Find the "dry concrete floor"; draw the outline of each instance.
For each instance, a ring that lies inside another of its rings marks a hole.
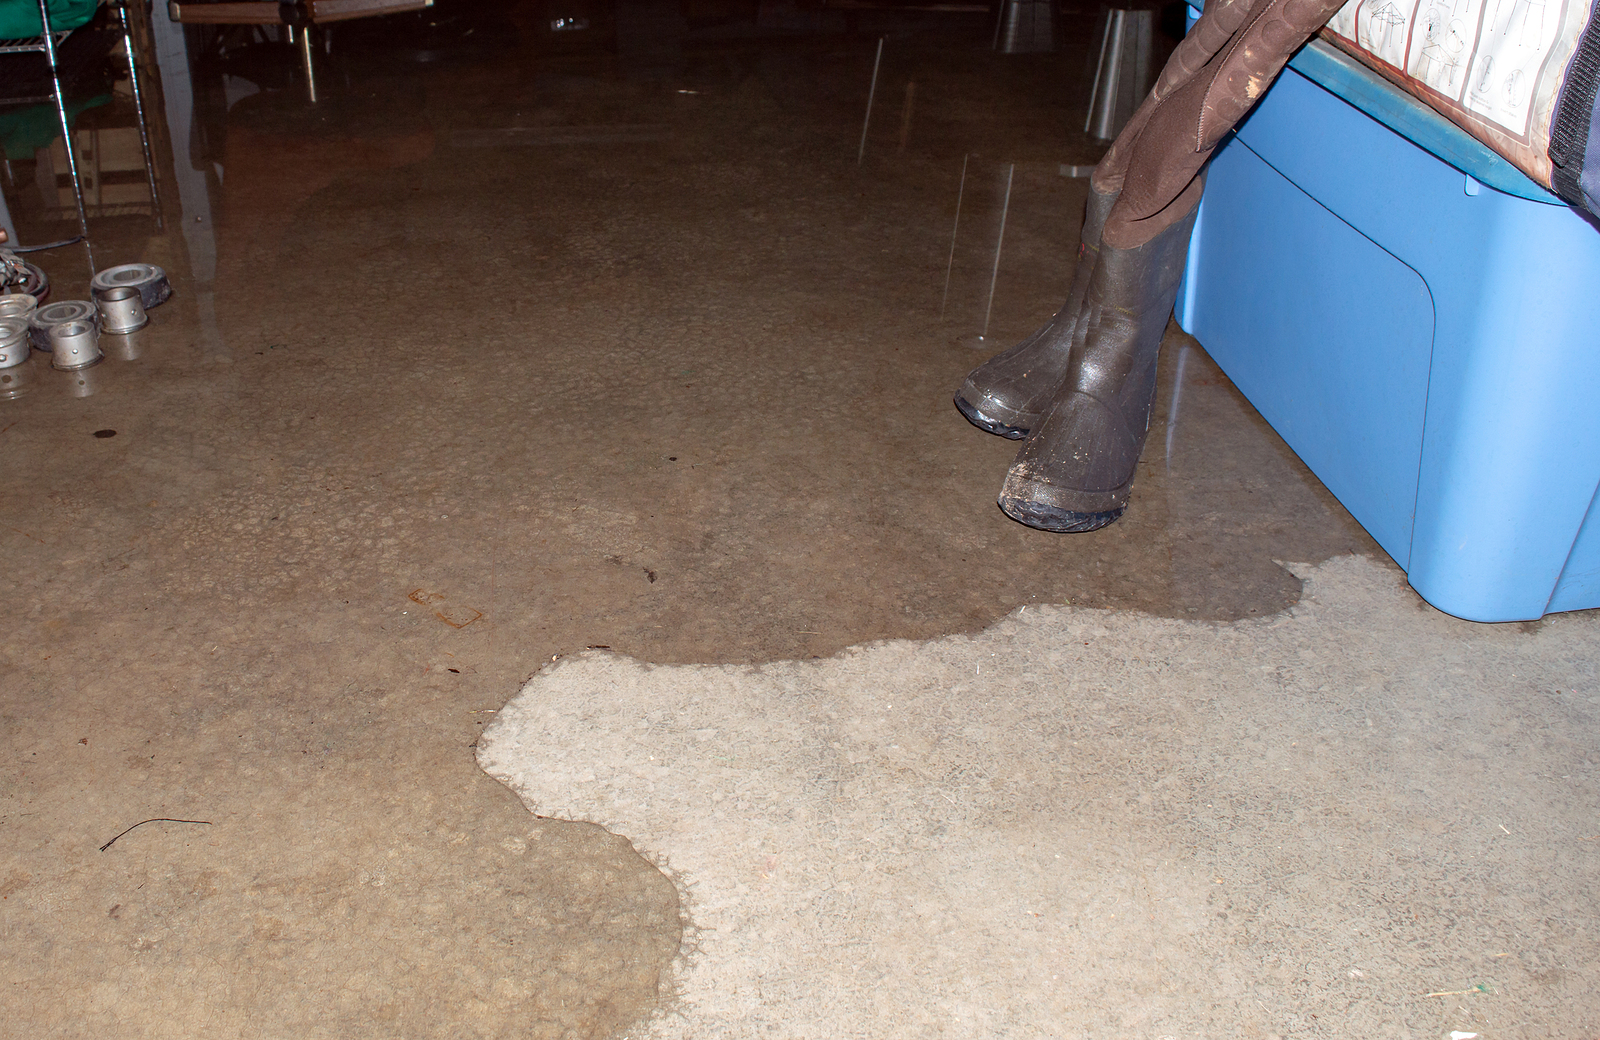
[[[1518,626],[1468,625],[1421,605],[1390,567],[1352,555],[1294,571],[1307,582],[1302,602],[1275,615],[1220,624],[1079,607],[1025,606],[978,635],[878,642],[826,658],[747,665],[647,665],[600,650],[551,664],[499,713],[479,740],[478,761],[541,815],[599,822],[657,860],[677,883],[692,926],[671,1002],[633,1036],[655,1040],[835,1037],[839,1039],[1409,1037],[1588,1037],[1600,1015],[1594,905],[1600,889],[1593,751],[1600,617],[1555,615],[1531,634]]]
[[[982,22],[892,35],[866,162],[855,161],[872,35],[719,46],[663,78],[632,79],[614,61],[530,56],[374,73],[362,66],[315,111],[284,91],[240,99],[208,136],[219,261],[213,286],[195,281],[181,235],[108,219],[97,233],[101,264],[146,259],[169,267],[178,295],[155,313],[141,359],[96,367],[88,397],[45,368],[32,394],[0,404],[0,543],[12,620],[0,637],[0,963],[11,1035],[154,1037],[607,1037],[629,1029],[669,991],[682,925],[675,887],[622,838],[590,825],[539,822],[473,762],[475,735],[532,674],[563,655],[603,646],[647,662],[737,663],[826,656],[863,641],[973,633],[1036,601],[1226,622],[1294,605],[1302,583],[1276,561],[1381,553],[1183,334],[1169,334],[1159,415],[1128,517],[1103,533],[1063,539],[1020,528],[992,504],[1014,446],[971,429],[950,406],[982,321],[971,291],[1004,166],[1014,185],[988,343],[1022,336],[1053,310],[1068,278],[1083,185],[1055,171],[1098,154],[1062,114],[1083,99],[1073,61],[990,56]],[[974,188],[947,320],[939,316],[963,160]],[[84,294],[76,255],[46,254],[60,300]]]

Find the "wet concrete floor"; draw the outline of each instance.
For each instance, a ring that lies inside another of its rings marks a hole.
[[[674,886],[617,835],[535,818],[473,763],[475,733],[530,675],[561,655],[602,646],[651,662],[754,662],[827,655],[861,641],[978,631],[1027,602],[1067,603],[1225,621],[1292,605],[1301,583],[1277,563],[1381,552],[1180,330],[1168,332],[1157,423],[1127,517],[1102,533],[1061,538],[1021,528],[993,503],[1015,445],[970,428],[948,402],[965,371],[1051,314],[1069,281],[1085,182],[1060,174],[1100,155],[1081,130],[1090,15],[1066,12],[1057,55],[995,55],[984,14],[858,12],[691,20],[677,46],[619,24],[615,46],[551,38],[540,6],[439,4],[435,15],[337,27],[319,70],[320,103],[306,102],[287,46],[246,48],[223,75],[192,36],[189,81],[169,62],[156,103],[168,230],[137,214],[92,218],[98,264],[150,261],[167,267],[177,292],[141,337],[142,356],[67,376],[36,360],[33,392],[0,404],[0,544],[12,621],[0,638],[0,738],[8,768],[0,788],[0,950],[7,1016],[25,1036],[615,1036],[669,995],[681,924]],[[19,159],[5,193],[24,242],[60,237]],[[81,251],[38,253],[62,300],[86,295]],[[878,38],[885,52],[863,160],[856,156]],[[986,295],[1000,208],[1007,216],[991,309]]]

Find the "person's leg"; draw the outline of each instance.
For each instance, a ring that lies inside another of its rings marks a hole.
[[[1095,174],[1103,186],[1120,188],[1117,205],[1108,217],[1103,240],[1117,248],[1133,248],[1150,240],[1188,215],[1185,208],[1173,204],[1184,196],[1218,144],[1256,103],[1292,56],[1343,4],[1337,0],[1256,0],[1230,38],[1203,65],[1150,104],[1144,120],[1121,154],[1108,153]]]
[[[954,397],[956,406],[969,421],[988,432],[1019,440],[1041,420],[1065,377],[1074,345],[1081,344],[1083,303],[1099,251],[1102,229],[1121,188],[1135,141],[1157,104],[1200,72],[1248,18],[1251,0],[1213,0],[1172,54],[1154,86],[1097,167],[1090,186],[1072,286],[1064,306],[1036,332],[972,371]]]
[[[1120,138],[1094,174],[1103,186],[1120,189],[1103,227],[1097,265],[1090,277],[1077,326],[1082,345],[1072,350],[1065,378],[1049,404],[1045,418],[1031,432],[1008,473],[998,501],[1007,514],[1031,527],[1062,532],[1095,530],[1116,520],[1125,508],[1150,421],[1159,349],[1184,267],[1190,233],[1203,189],[1202,169],[1214,149],[1270,85],[1290,56],[1342,5],[1342,0],[1257,0],[1228,40],[1197,70],[1175,79],[1166,94],[1146,100],[1135,134]]]
[[[1094,170],[1091,180],[1092,190],[1115,195],[1121,191],[1135,143],[1154,110],[1162,101],[1197,75],[1221,51],[1248,20],[1253,6],[1252,0],[1215,0],[1206,4],[1203,13],[1176,47],[1149,93],[1119,134]]]

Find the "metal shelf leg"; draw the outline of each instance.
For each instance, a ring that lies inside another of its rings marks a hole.
[[[117,5],[128,63],[132,92],[146,173],[151,196],[152,206],[157,231],[164,230],[164,224],[140,83],[139,74],[126,4],[125,2]]]
[[[87,218],[73,137],[65,105],[54,41],[46,0],[39,0],[42,27],[44,31],[42,39],[51,74],[54,98],[62,130],[64,148],[67,158],[74,194],[81,233],[90,271],[91,278],[97,272],[87,224]]]

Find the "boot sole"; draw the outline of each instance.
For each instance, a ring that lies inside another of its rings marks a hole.
[[[1041,503],[1018,499],[1003,498],[998,499],[998,505],[1007,516],[1031,528],[1054,533],[1086,533],[1101,529],[1116,521],[1125,512],[1125,507],[1100,512],[1086,513],[1058,509]]]
[[[953,401],[959,412],[973,425],[986,432],[1000,436],[1010,440],[1020,440],[1026,437],[1029,431],[1027,427],[1013,426],[985,415],[975,406],[969,403],[958,392]]]

